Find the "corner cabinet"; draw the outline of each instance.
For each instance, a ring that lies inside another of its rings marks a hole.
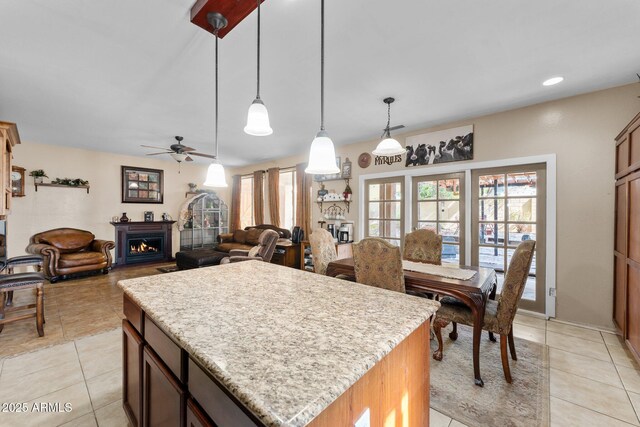
[[[616,161],[614,255],[614,304],[613,319],[628,346],[636,358],[640,363],[640,114],[638,114],[616,138]]]
[[[191,250],[199,248],[213,248],[217,243],[217,238],[219,234],[228,233],[228,219],[229,213],[227,205],[213,192],[211,193],[203,193],[195,197],[189,204],[186,212],[180,213],[187,216],[183,229],[180,233],[180,250]]]
[[[8,213],[10,207],[12,195],[12,182],[11,175],[12,169],[13,147],[17,144],[21,143],[16,124],[7,122],[0,121],[0,151],[2,156],[0,166],[0,188],[2,191],[2,196],[0,202],[0,218],[4,218]]]

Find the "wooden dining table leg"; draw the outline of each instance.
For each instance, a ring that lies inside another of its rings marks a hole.
[[[480,353],[480,344],[484,319],[485,306],[483,297],[475,294],[472,298],[473,303],[472,310],[472,314],[474,315],[473,336],[473,355],[474,377],[475,385],[483,387],[484,383],[481,377],[480,370],[479,351]]]

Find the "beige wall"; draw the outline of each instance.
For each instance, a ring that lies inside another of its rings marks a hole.
[[[640,109],[637,84],[620,87],[457,122],[396,136],[402,144],[407,136],[468,124],[474,124],[474,162],[522,157],[555,153],[557,157],[557,267],[556,271],[557,301],[557,319],[612,329],[612,264],[614,197],[614,138]],[[362,174],[395,171],[400,175],[406,170],[403,163],[387,166],[382,165],[361,169],[357,164],[358,154],[373,150],[378,140],[337,147],[337,155],[350,158],[353,163],[353,179],[351,185],[356,202],[359,196],[358,177]],[[284,167],[307,161],[306,154],[235,169],[228,172],[242,174],[275,166]],[[327,182],[327,188],[342,192],[344,185],[341,181]],[[358,210],[355,202],[347,218],[355,221],[358,229]],[[314,207],[314,225],[319,218],[319,209]],[[423,166],[425,174],[429,173],[429,166]],[[461,162],[460,169],[470,167]],[[338,141],[339,135],[331,135]]]
[[[40,144],[25,140],[14,149],[14,164],[26,168],[27,172],[36,169],[44,169],[49,178],[45,183],[56,178],[80,178],[90,181],[90,195],[84,190],[69,188],[39,187],[36,193],[32,178],[27,175],[25,188],[26,196],[13,199],[8,221],[8,256],[22,255],[31,235],[38,232],[59,227],[70,227],[89,230],[99,238],[113,240],[115,235],[113,226],[109,224],[113,216],[121,216],[124,211],[132,221],[143,221],[143,211],[153,211],[156,220],[160,220],[164,211],[177,220],[180,206],[184,201],[189,182],[196,182],[200,188],[206,173],[206,165],[181,164],[179,173],[178,163],[172,160],[164,161],[157,158],[127,156],[81,149]],[[164,170],[164,204],[121,204],[121,165],[160,169]],[[179,249],[179,233],[174,225],[173,234],[173,253]]]

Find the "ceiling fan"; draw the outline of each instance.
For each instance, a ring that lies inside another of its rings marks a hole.
[[[151,156],[155,155],[168,154],[175,160],[179,163],[183,161],[191,162],[193,160],[191,156],[196,156],[210,158],[215,159],[216,157],[212,155],[201,153],[197,153],[194,148],[189,147],[182,144],[183,136],[175,136],[176,141],[177,139],[177,144],[173,144],[168,148],[153,146],[145,145],[141,145],[142,147],[149,148],[160,149],[165,151],[153,153],[148,153],[147,155]]]

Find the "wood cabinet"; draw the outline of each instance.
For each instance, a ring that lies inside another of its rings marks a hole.
[[[10,207],[12,195],[12,183],[11,174],[12,170],[13,148],[16,144],[20,144],[20,138],[18,132],[17,127],[14,123],[4,122],[0,121],[0,189],[2,192],[0,203],[0,218],[4,218],[7,214]]]
[[[141,415],[142,413],[142,388],[143,380],[141,366],[142,366],[144,342],[141,336],[135,329],[129,321],[123,319],[123,407],[131,423],[134,427],[138,427],[142,425]]]
[[[172,427],[181,426],[184,418],[186,399],[186,393],[183,389],[183,385],[175,378],[171,372],[163,362],[149,346],[145,346],[143,360],[143,426],[148,427]]]
[[[300,268],[300,243],[294,243],[289,241],[285,242],[278,243],[272,256],[271,263],[294,268]]]
[[[616,138],[616,176],[615,194],[614,265],[614,278],[613,283],[614,301],[613,320],[637,360],[640,361],[640,114],[638,114]]]

